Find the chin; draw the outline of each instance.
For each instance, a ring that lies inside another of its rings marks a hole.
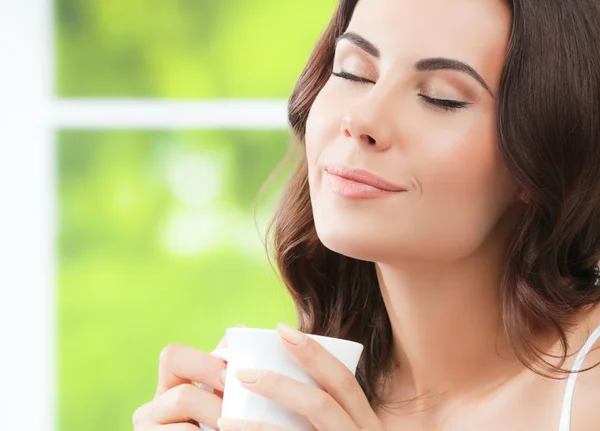
[[[353,226],[346,225],[345,223],[339,223],[323,225],[319,223],[315,219],[315,224],[317,235],[322,244],[328,249],[339,254],[352,258],[365,261],[377,262],[385,259],[385,255],[389,257],[393,251],[389,250],[389,246],[381,241],[374,232],[366,232]]]
[[[374,262],[394,254],[398,247],[398,242],[390,239],[398,235],[386,228],[386,223],[373,223],[373,217],[374,210],[364,206],[361,211],[354,207],[355,203],[348,203],[349,208],[340,208],[328,200],[325,205],[318,205],[319,201],[313,207],[313,214],[316,232],[319,239],[326,248],[339,254],[355,259]]]

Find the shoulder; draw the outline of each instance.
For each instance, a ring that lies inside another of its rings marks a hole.
[[[597,337],[589,352],[586,357],[581,369],[592,367],[594,368],[580,373],[577,378],[574,390],[573,401],[571,415],[571,431],[596,431],[599,429],[600,417],[600,364],[600,341],[600,337]],[[582,347],[585,342],[595,331],[597,335],[600,327],[600,319],[596,311],[587,320],[586,324],[581,325],[582,329],[574,332],[574,342],[572,345],[575,350],[575,355],[569,363],[573,363],[578,352]]]

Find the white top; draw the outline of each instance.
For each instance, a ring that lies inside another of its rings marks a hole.
[[[570,431],[571,414],[572,404],[576,380],[579,374],[578,372],[581,368],[584,361],[587,355],[598,339],[600,339],[600,325],[589,337],[577,356],[572,368],[573,373],[569,376],[566,388],[559,425],[559,431]]]

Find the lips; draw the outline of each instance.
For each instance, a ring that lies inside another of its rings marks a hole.
[[[364,170],[350,168],[343,165],[329,165],[324,169],[328,174],[358,183],[366,185],[387,192],[402,192],[407,190],[406,188],[392,183],[369,172]]]
[[[325,176],[332,192],[337,195],[349,199],[369,199],[380,198],[396,194],[407,191],[407,189],[383,179],[363,170],[354,169],[341,165],[328,165],[325,169]]]

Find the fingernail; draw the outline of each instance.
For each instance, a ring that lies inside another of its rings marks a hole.
[[[226,370],[221,370],[219,376],[222,383],[225,384],[226,376]]]
[[[277,325],[277,330],[280,336],[290,343],[294,345],[301,345],[307,338],[305,334],[297,330],[292,328],[285,324],[281,323]]]
[[[265,373],[265,370],[245,369],[240,369],[235,372],[235,377],[242,382],[246,383],[251,384],[257,383],[260,379]]]
[[[227,418],[219,418],[217,422],[218,426],[221,431],[242,431],[247,421]]]

